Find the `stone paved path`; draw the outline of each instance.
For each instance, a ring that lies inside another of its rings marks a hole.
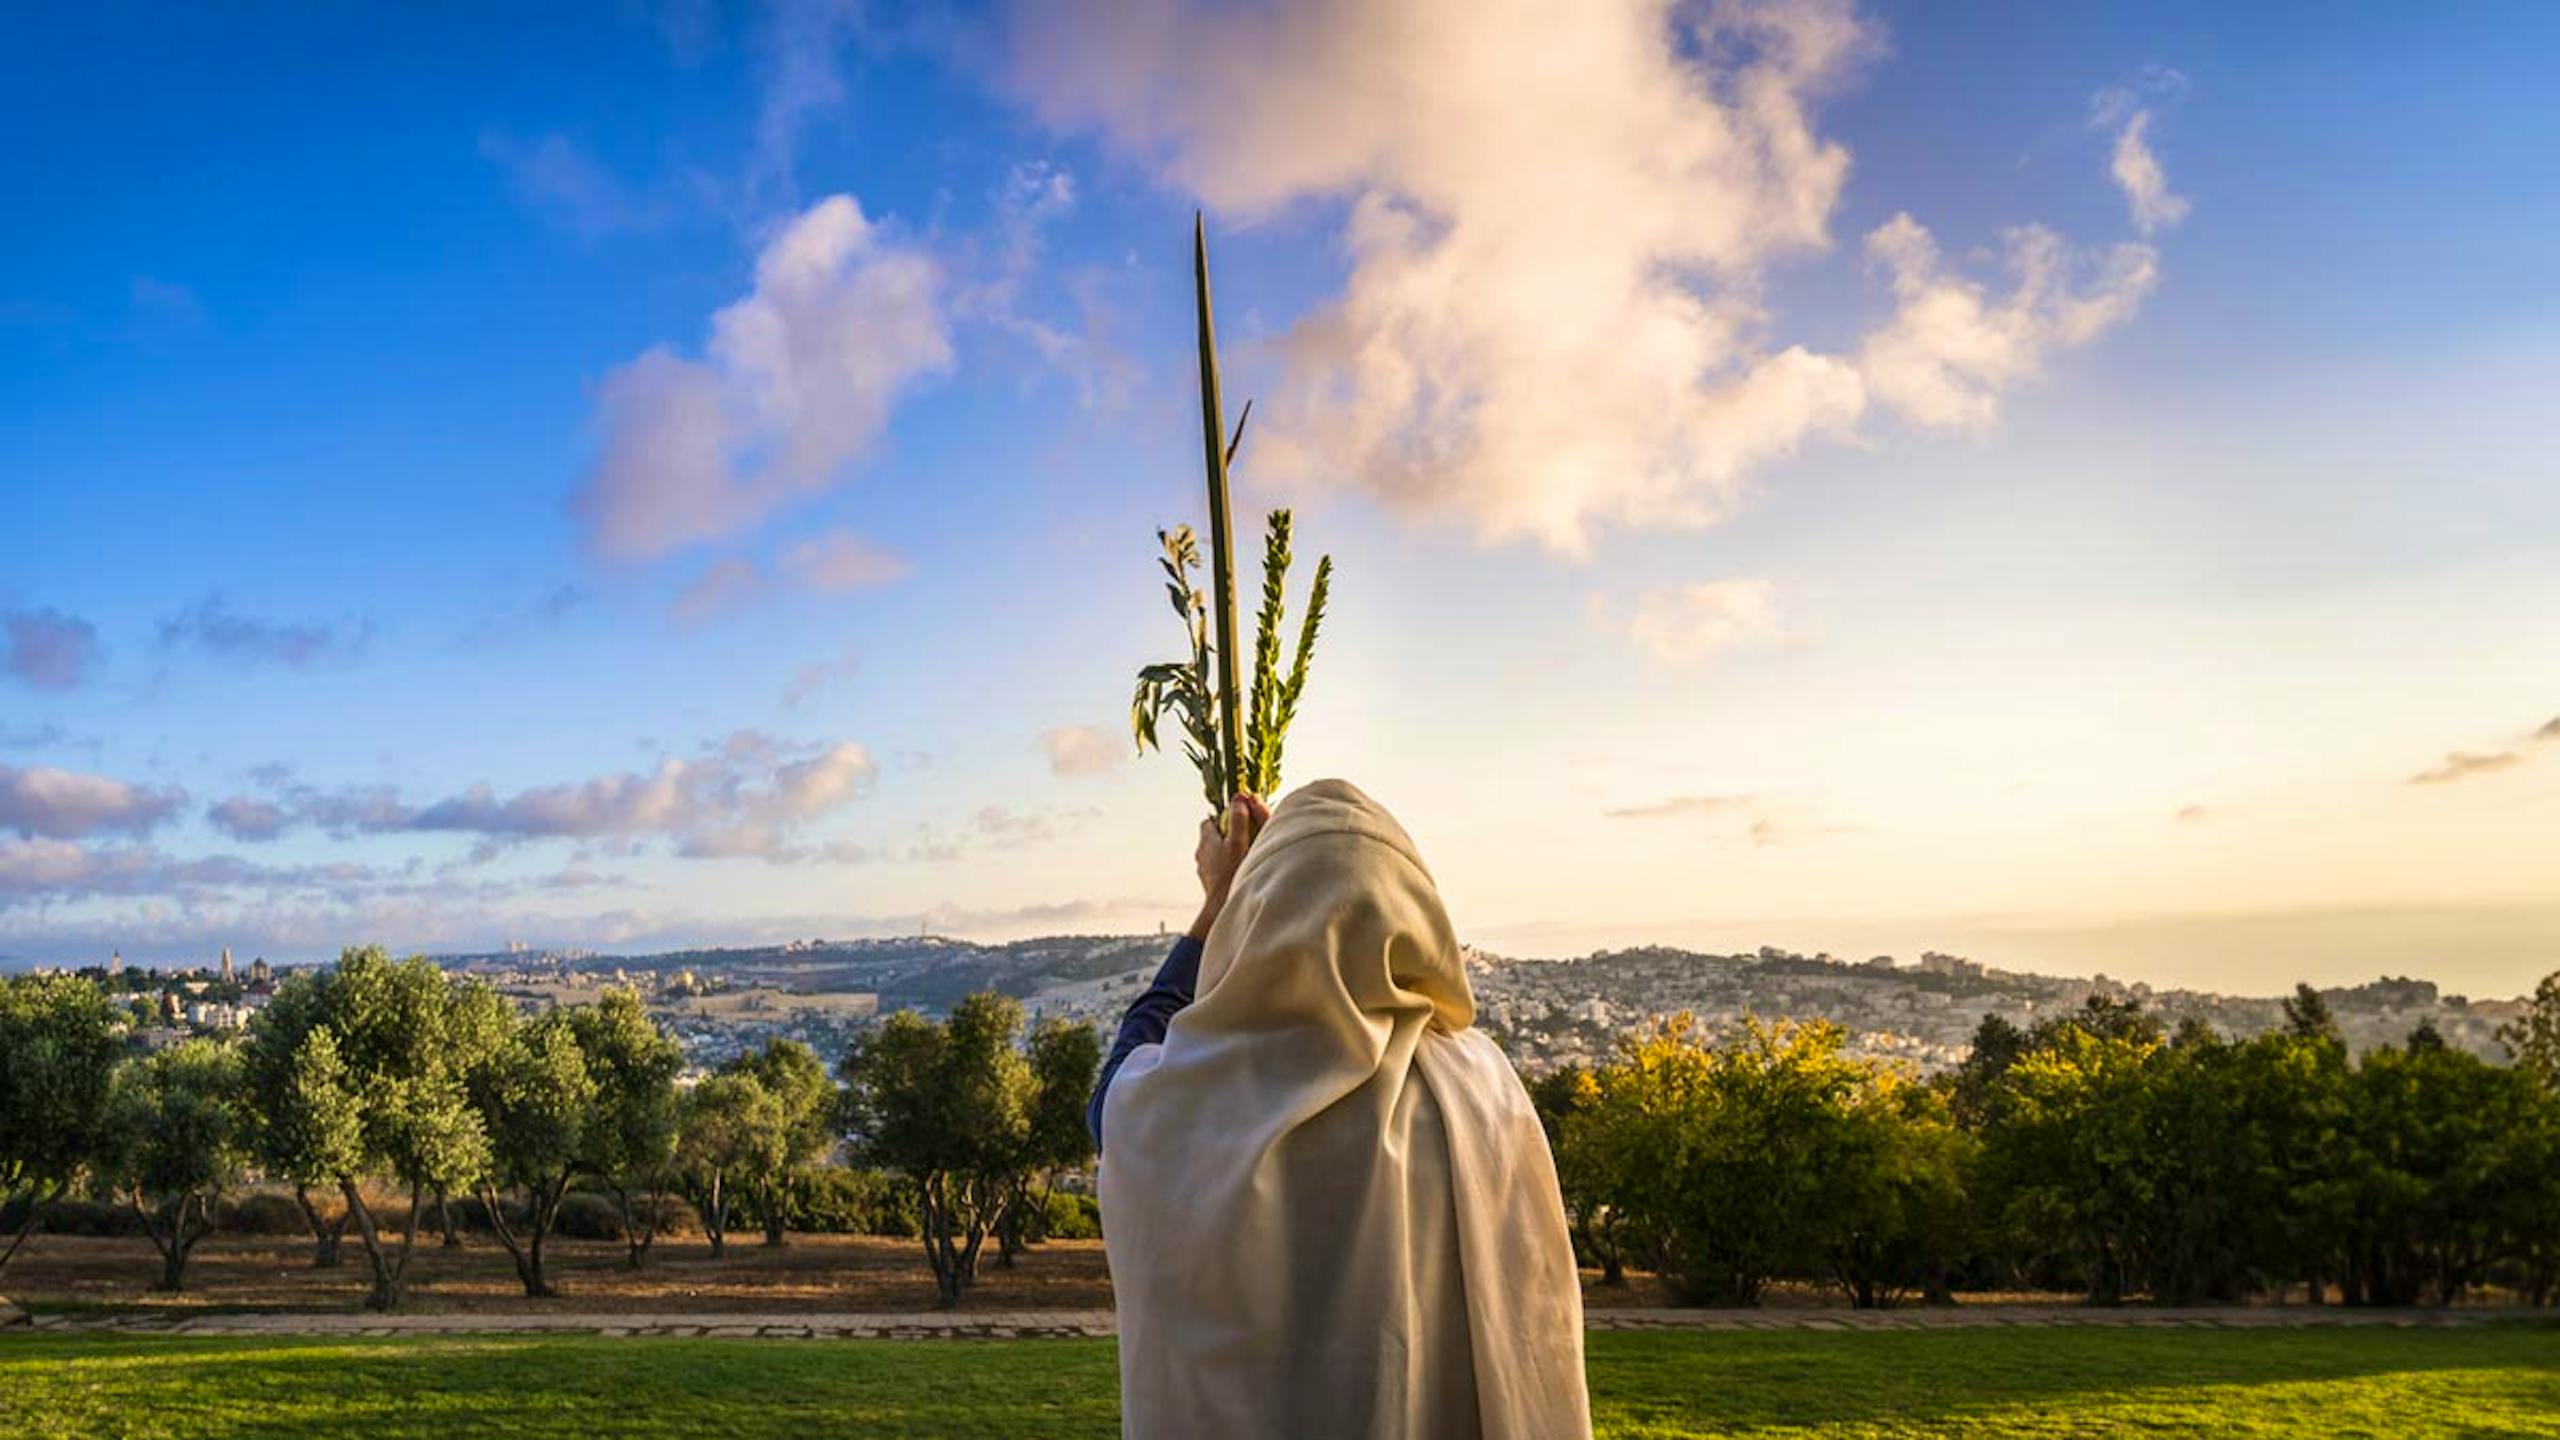
[[[623,1337],[723,1337],[769,1339],[841,1339],[1070,1338],[1110,1336],[1116,1329],[1111,1311],[899,1313],[536,1315],[278,1313],[260,1314],[35,1314],[30,1322],[0,1331],[0,1336],[58,1332],[257,1336],[347,1336],[572,1334]],[[2306,1307],[2085,1309],[2068,1307],[1983,1305],[1948,1309],[1836,1310],[1593,1309],[1586,1316],[1592,1330],[1817,1330],[1848,1331],[2015,1327],[2254,1329],[2314,1326],[2380,1326],[2431,1328],[2532,1319],[2532,1312],[2489,1310],[2356,1310]]]

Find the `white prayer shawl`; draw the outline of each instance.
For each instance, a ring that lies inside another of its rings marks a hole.
[[[1173,1019],[1163,1042],[1133,1052],[1104,1099],[1099,1200],[1118,1312],[1123,1433],[1134,1440],[1359,1440],[1364,1437],[1572,1440],[1589,1435],[1578,1278],[1551,1155],[1527,1094],[1499,1049],[1471,1025],[1474,1007],[1452,926],[1411,841],[1389,814],[1351,785],[1325,780],[1290,795],[1247,856],[1206,945],[1194,1002]]]

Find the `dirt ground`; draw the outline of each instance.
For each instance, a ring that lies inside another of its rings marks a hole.
[[[699,1237],[660,1238],[642,1269],[630,1268],[620,1242],[551,1240],[546,1265],[562,1295],[541,1301],[525,1298],[508,1256],[493,1237],[465,1232],[460,1249],[445,1249],[422,1233],[410,1269],[410,1308],[419,1312],[528,1313],[919,1311],[935,1308],[936,1292],[918,1241],[856,1236],[793,1235],[783,1248],[765,1248],[759,1235],[740,1235],[717,1262]],[[69,1308],[327,1310],[361,1309],[368,1273],[361,1245],[350,1234],[339,1269],[314,1270],[308,1238],[218,1235],[203,1242],[189,1263],[186,1292],[174,1295],[151,1289],[158,1276],[158,1256],[146,1239],[36,1235],[0,1275],[0,1292],[32,1311]],[[1100,1242],[1052,1240],[1026,1252],[1012,1271],[996,1268],[992,1246],[981,1261],[979,1283],[963,1300],[963,1310],[1108,1309],[1111,1296]]]
[[[493,1237],[466,1231],[460,1249],[442,1248],[432,1234],[421,1234],[412,1264],[409,1308],[420,1313],[527,1314],[915,1312],[936,1308],[936,1292],[917,1240],[795,1234],[783,1248],[765,1248],[757,1232],[740,1233],[719,1261],[697,1235],[661,1237],[643,1268],[630,1268],[621,1243],[552,1239],[546,1260],[559,1296],[538,1301],[524,1296],[507,1255]],[[361,1308],[368,1274],[359,1242],[350,1234],[339,1269],[314,1270],[307,1237],[219,1235],[203,1242],[190,1262],[185,1293],[154,1291],[160,1263],[148,1240],[39,1234],[0,1275],[0,1294],[31,1310],[171,1310],[354,1311]],[[982,1259],[979,1283],[962,1299],[962,1311],[1089,1310],[1111,1307],[1109,1280],[1100,1241],[1054,1239],[1026,1252],[1012,1271],[996,1268],[992,1247]],[[1650,1274],[1632,1273],[1624,1286],[1601,1286],[1595,1270],[1583,1274],[1586,1307],[1603,1310],[1676,1306],[1675,1294]],[[1770,1309],[1835,1308],[1843,1304],[1836,1289],[1781,1283],[1762,1300]],[[1969,1302],[2070,1304],[2070,1296],[1966,1296]]]

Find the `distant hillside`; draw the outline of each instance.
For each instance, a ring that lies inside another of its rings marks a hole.
[[[1685,1010],[1712,1026],[1752,1016],[1836,1022],[1850,1033],[1850,1049],[1933,1071],[1960,1061],[1981,1018],[1994,1013],[2022,1025],[2100,997],[2139,1001],[2173,1025],[2192,1019],[2238,1037],[2282,1024],[2281,998],[2170,990],[2109,980],[2009,972],[1933,951],[1914,962],[1850,961],[1774,949],[1727,956],[1647,946],[1566,960],[1522,960],[1470,949],[1466,954],[1481,1024],[1527,1069],[1590,1062],[1653,1021]],[[437,957],[450,967],[499,972],[540,967],[661,986],[683,972],[804,993],[877,993],[882,1009],[943,1010],[967,993],[989,988],[1022,1000],[1034,1016],[1067,1016],[1108,1026],[1150,977],[1170,942],[1163,936],[1056,936],[993,945],[933,936],[674,951],[635,956],[491,954]],[[2322,992],[2353,1048],[2400,1042],[2421,1022],[2433,1024],[2450,1045],[2498,1057],[2497,1027],[2521,1012],[2521,999],[2478,1000],[2442,993],[2432,981],[2392,978]]]

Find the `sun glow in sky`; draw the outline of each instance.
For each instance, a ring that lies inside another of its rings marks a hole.
[[[964,6],[673,1],[585,7],[84,7],[12,16],[0,63],[0,958],[33,961],[416,949],[1143,929],[1187,915],[1195,782],[1179,759],[1131,756],[1124,713],[1133,670],[1181,646],[1152,571],[1154,527],[1199,516],[1186,242],[1195,206],[1210,219],[1231,405],[1256,397],[1239,503],[1298,506],[1301,556],[1336,556],[1335,607],[1289,756],[1291,777],[1349,776],[1398,811],[1431,858],[1469,939],[1526,955],[1641,943],[1917,954],[2252,991],[2400,971],[2509,994],[2560,963],[2560,172],[2560,16],[2548,7],[2081,6],[1126,0]]]

